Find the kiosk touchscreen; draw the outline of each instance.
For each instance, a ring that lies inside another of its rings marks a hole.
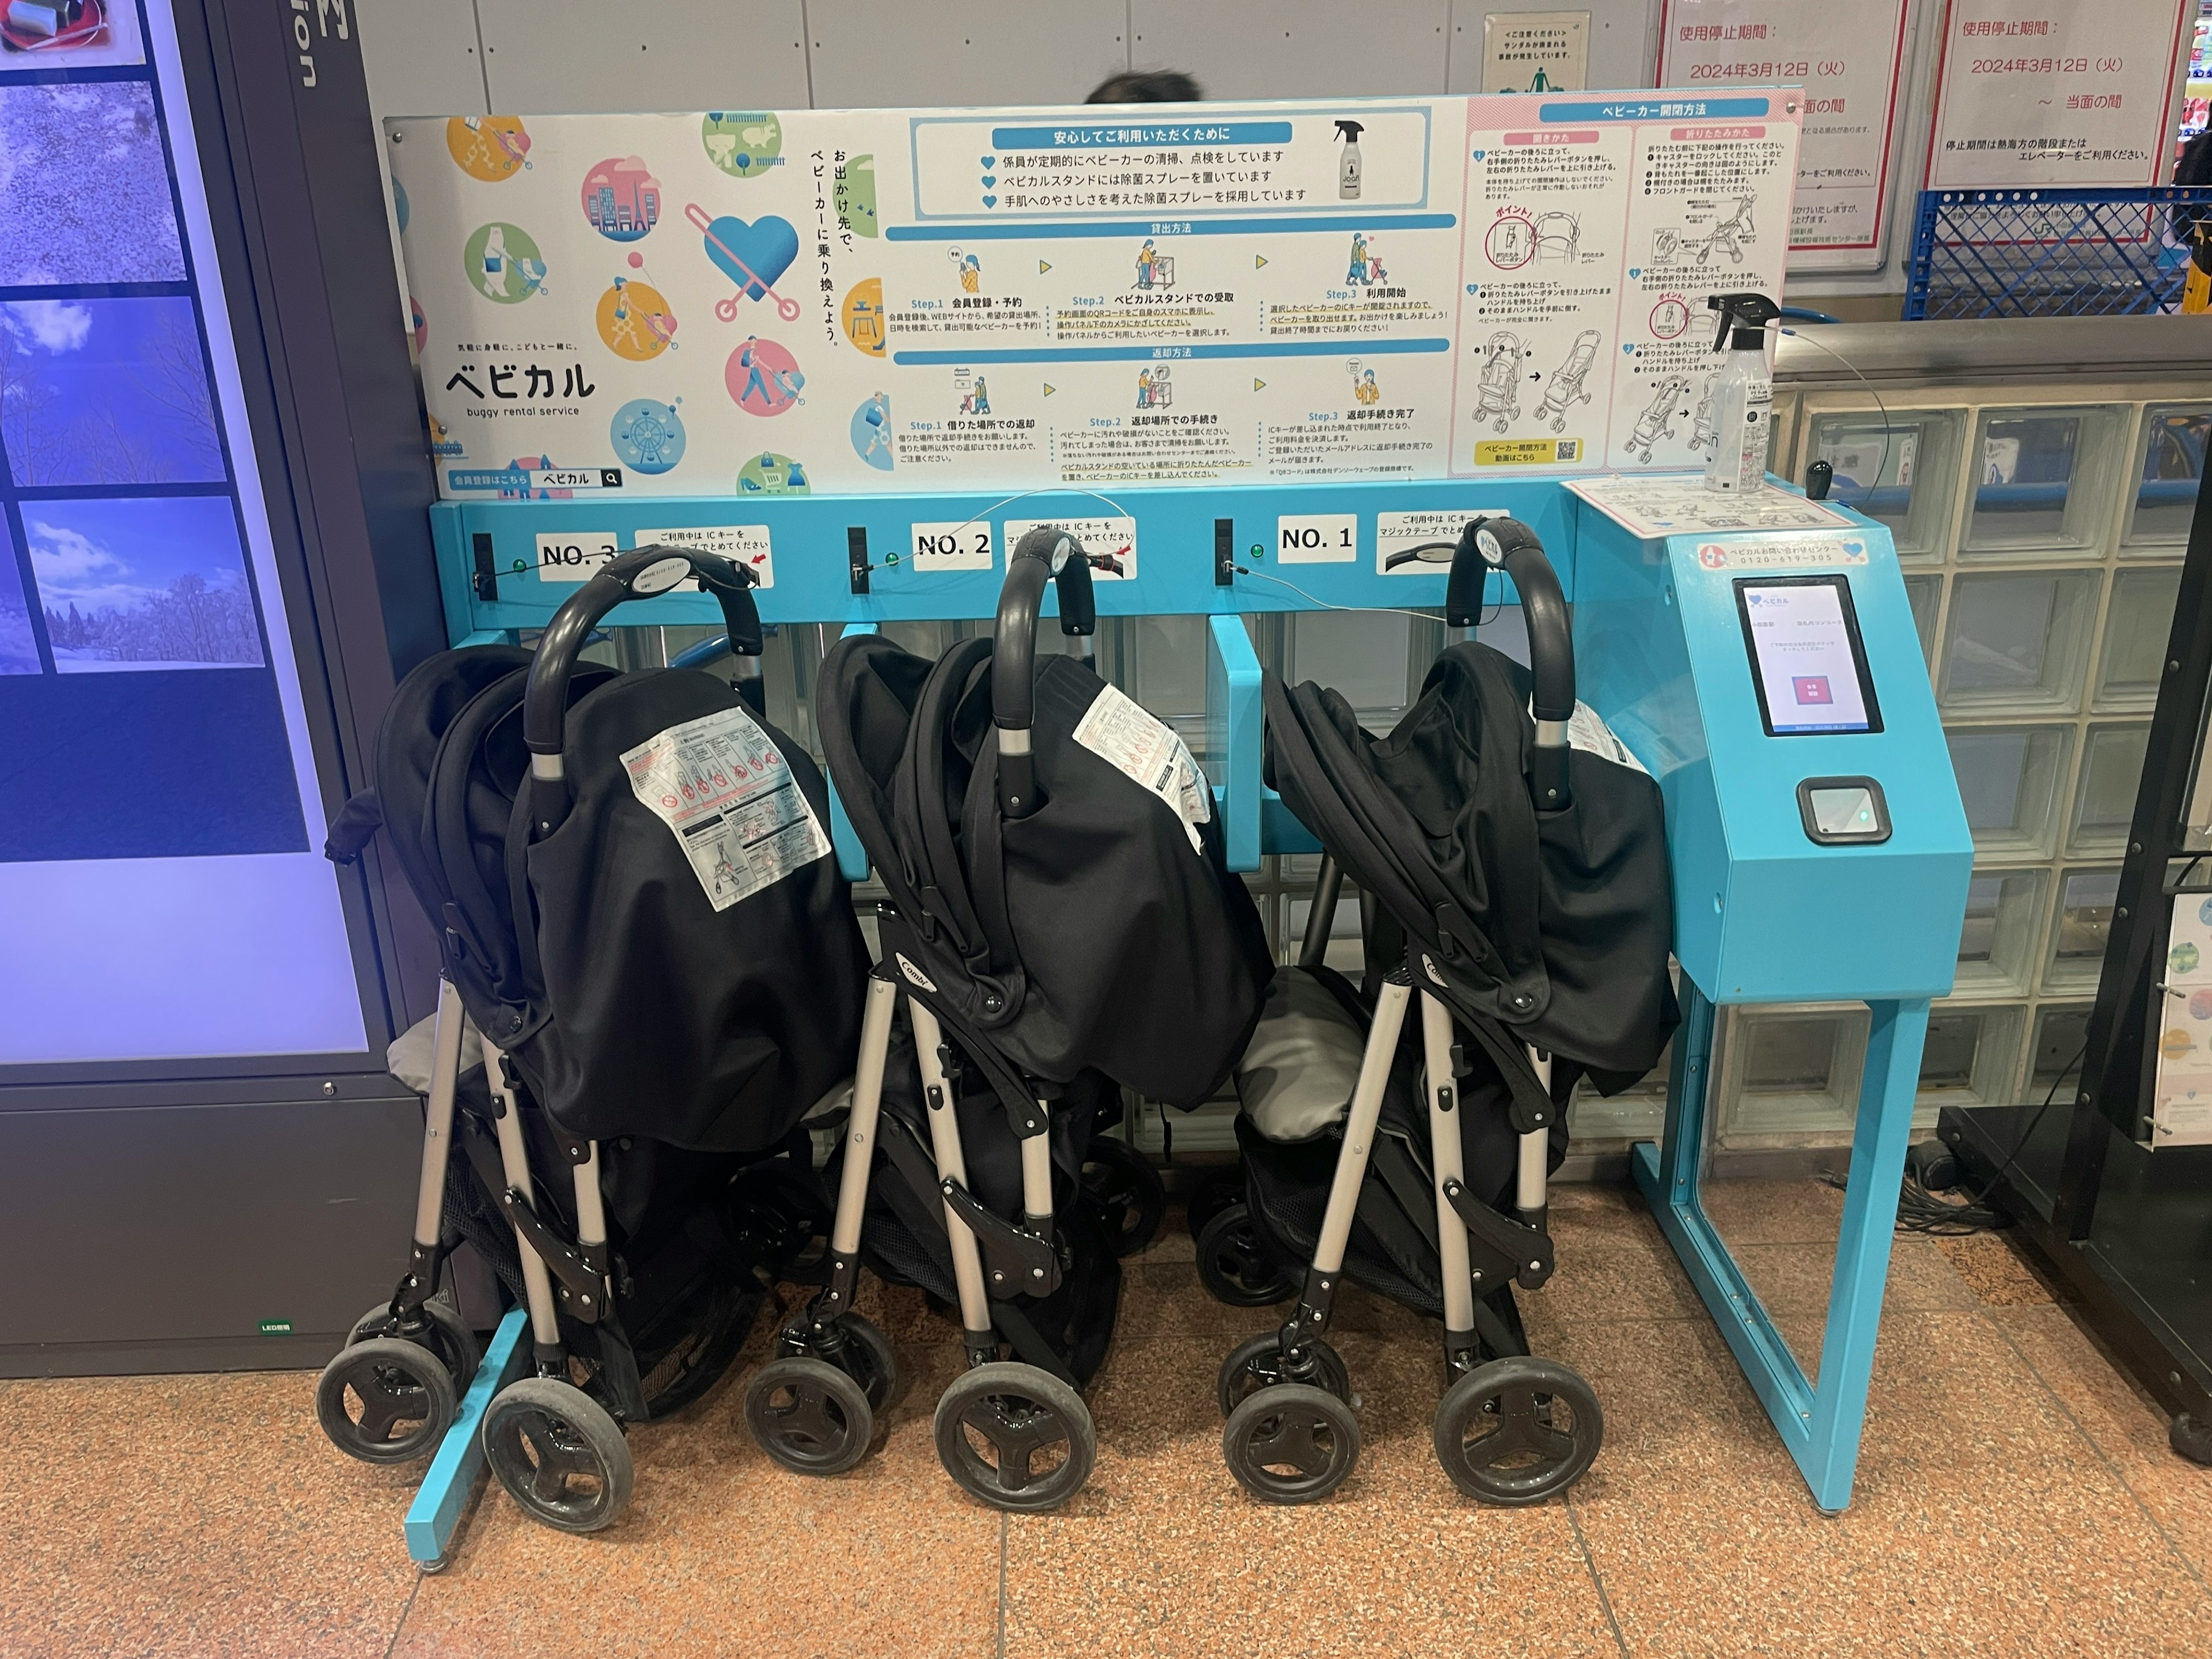
[[[1765,730],[1771,736],[1881,732],[1882,726],[1846,577],[1839,574],[1736,580],[1735,590]]]

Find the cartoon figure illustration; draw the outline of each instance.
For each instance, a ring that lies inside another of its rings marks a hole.
[[[1144,241],[1137,258],[1137,276],[1136,286],[1140,289],[1148,289],[1153,286],[1158,257],[1154,241],[1148,238]]]
[[[763,374],[766,366],[757,349],[757,337],[749,335],[738,352],[738,366],[746,371],[744,386],[737,400],[742,405],[749,402],[757,392],[764,406],[772,402],[768,382]]]
[[[1152,374],[1148,368],[1140,370],[1138,384],[1136,407],[1140,410],[1151,408],[1154,384]]]
[[[963,291],[972,295],[980,291],[980,260],[977,255],[956,246],[948,249],[948,258],[957,271]]]
[[[989,416],[990,410],[987,384],[983,377],[977,375],[970,398],[972,402],[972,413],[978,416]]]
[[[1556,433],[1565,432],[1567,411],[1577,403],[1591,400],[1584,385],[1602,342],[1602,335],[1596,330],[1585,330],[1578,333],[1568,356],[1550,378],[1538,417],[1551,417],[1552,429]]]
[[[1478,421],[1494,418],[1494,430],[1502,434],[1521,413],[1518,399],[1522,358],[1525,349],[1521,338],[1510,331],[1499,331],[1492,333],[1486,344],[1478,390],[1479,402],[1474,415]]]
[[[1351,247],[1346,279],[1347,286],[1370,283],[1368,243],[1364,232],[1354,232]]]
[[[1674,376],[1668,379],[1638,419],[1627,445],[1629,452],[1648,464],[1657,442],[1672,435],[1676,404],[1688,389],[1688,377]]]
[[[878,470],[890,471],[896,463],[890,422],[890,416],[889,395],[878,391],[858,407],[851,428],[851,436],[856,453],[865,464]]]
[[[630,343],[641,356],[654,355],[672,343],[677,326],[676,319],[657,306],[649,310],[634,302],[640,293],[659,295],[641,285],[634,289],[629,279],[618,275],[614,281],[616,296],[611,335],[614,340]]]
[[[1381,394],[1376,382],[1374,369],[1367,368],[1355,379],[1353,395],[1356,401],[1362,405],[1370,407],[1379,403]]]
[[[503,225],[494,224],[489,228],[481,263],[480,286],[489,297],[503,300],[511,297],[512,269],[505,245]]]
[[[499,182],[531,166],[526,157],[532,141],[519,118],[513,116],[456,116],[447,123],[446,138],[449,155],[465,174],[485,182]]]

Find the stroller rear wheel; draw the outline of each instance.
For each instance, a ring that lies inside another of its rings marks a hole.
[[[458,1396],[454,1382],[441,1358],[419,1344],[394,1338],[377,1337],[349,1345],[326,1365],[316,1386],[316,1416],[328,1437],[343,1452],[364,1462],[385,1465],[406,1462],[433,1451],[455,1417]]]
[[[1589,1468],[1602,1443],[1602,1413],[1592,1389],[1574,1370],[1553,1361],[1522,1356],[1493,1360],[1465,1375],[1444,1394],[1433,1422],[1434,1443],[1441,1464],[1460,1491],[1476,1500],[1498,1505],[1533,1505],[1569,1487]]]
[[[814,1358],[795,1357],[772,1361],[757,1373],[747,1389],[744,1415],[757,1443],[775,1462],[795,1473],[823,1477],[851,1469],[865,1456],[873,1438],[874,1416],[867,1389],[842,1368]],[[860,1344],[848,1341],[848,1352]]]
[[[633,1460],[619,1425],[595,1400],[574,1385],[556,1378],[525,1377],[495,1395],[486,1413],[482,1433],[488,1460],[501,1485],[532,1518],[558,1530],[581,1534],[600,1530],[615,1522],[630,1498],[635,1476]]]
[[[349,1336],[349,1346],[374,1337],[398,1337],[426,1347],[444,1364],[458,1395],[465,1393],[476,1374],[481,1354],[474,1334],[454,1308],[434,1297],[422,1304],[422,1324],[416,1332],[406,1332],[388,1304],[379,1304],[356,1321]]]
[[[1111,1246],[1116,1256],[1127,1257],[1146,1248],[1159,1233],[1168,1200],[1161,1176],[1140,1152],[1122,1140],[1098,1136],[1090,1142],[1082,1173],[1085,1186],[1108,1212]]]
[[[1261,1389],[1243,1401],[1230,1415],[1223,1437],[1224,1455],[1231,1473],[1249,1493],[1266,1504],[1299,1504],[1318,1501],[1334,1492],[1348,1477],[1358,1458],[1360,1438],[1357,1418],[1346,1402],[1324,1389],[1305,1384],[1282,1384]]]
[[[1230,1204],[1244,1202],[1246,1188],[1243,1166],[1239,1164],[1215,1170],[1204,1177],[1192,1192],[1186,1206],[1187,1224],[1194,1240],[1202,1231],[1208,1222]]]
[[[896,1401],[903,1393],[903,1382],[894,1346],[882,1330],[864,1316],[849,1312],[837,1317],[836,1325],[847,1340],[838,1365],[861,1387],[872,1411],[880,1413]]]
[[[934,1417],[934,1435],[940,1460],[953,1480],[973,1497],[1000,1510],[1029,1512],[1057,1509],[1084,1486],[1096,1461],[1097,1431],[1086,1406],[1073,1388],[1040,1368],[1017,1362],[995,1361],[975,1367],[951,1383],[940,1401]]]
[[[1227,1417],[1244,1401],[1260,1390],[1285,1383],[1279,1332],[1271,1330],[1246,1340],[1224,1360],[1218,1376],[1218,1400],[1223,1416]],[[1328,1343],[1316,1336],[1305,1345],[1316,1365],[1310,1382],[1352,1404],[1347,1370],[1340,1356]]]
[[[1294,1294],[1297,1284],[1274,1259],[1245,1202],[1240,1201],[1224,1206],[1200,1230],[1196,1241],[1196,1267],[1202,1284],[1218,1300],[1232,1306],[1262,1307],[1281,1302]]]

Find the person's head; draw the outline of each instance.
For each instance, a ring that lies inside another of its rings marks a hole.
[[[1197,82],[1188,75],[1173,70],[1124,73],[1109,77],[1091,91],[1085,101],[1088,104],[1119,104],[1202,101],[1204,94]]]

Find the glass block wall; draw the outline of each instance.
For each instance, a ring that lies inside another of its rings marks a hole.
[[[1885,522],[1895,536],[1978,852],[1954,994],[1933,1011],[1923,1061],[1918,1118],[1929,1126],[1942,1104],[2040,1101],[2076,1058],[2085,1036],[2197,486],[2212,428],[2212,404],[2152,395],[2167,389],[2074,383],[2059,389],[1959,387],[1885,392],[1886,414],[1865,392],[1778,393],[1777,470],[1797,477],[1814,458],[1835,466],[1835,497]],[[1717,1043],[1716,1137],[1729,1149],[1808,1146],[1848,1140],[1869,1025],[1864,1006],[1784,1006],[1723,1011]],[[1248,618],[1257,654],[1293,680],[1315,679],[1342,690],[1371,730],[1386,730],[1409,703],[1445,637],[1440,617],[1368,611]],[[1205,764],[1203,621],[1165,617],[1102,621],[1097,648],[1101,672],[1179,730]],[[772,719],[817,750],[810,692],[831,630],[802,626],[776,631],[763,664]],[[1584,1096],[1570,1110],[1577,1150],[1603,1153],[1659,1133],[1666,1085],[1664,1062],[1641,1087],[1609,1100]],[[1271,857],[1248,878],[1282,962],[1294,959],[1307,924],[1317,857]],[[1181,1156],[1231,1149],[1229,1102],[1184,1115],[1131,1101],[1131,1136],[1149,1151]],[[620,629],[594,653],[636,666],[665,659],[714,629]],[[1358,894],[1347,884],[1332,921],[1329,962],[1355,975],[1360,967]],[[893,624],[888,633],[933,654],[987,623]],[[1526,655],[1517,611],[1504,611],[1480,635],[1518,656]]]

